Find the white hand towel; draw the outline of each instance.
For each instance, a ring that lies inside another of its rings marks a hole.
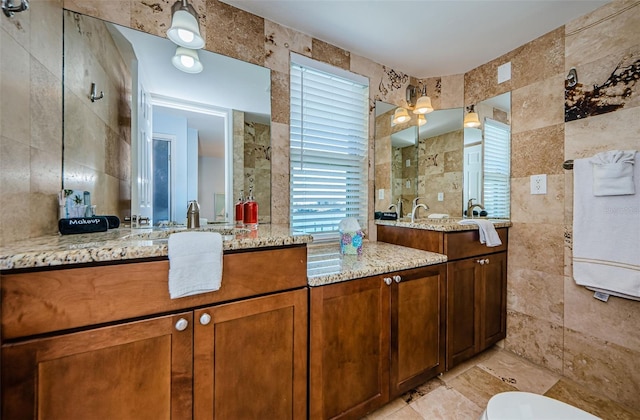
[[[477,224],[479,229],[480,243],[484,244],[488,247],[494,247],[502,245],[502,243],[496,230],[492,222],[488,220],[482,219],[464,219],[458,222],[459,224],[464,225]]]
[[[223,253],[222,236],[216,232],[181,232],[169,236],[168,247],[168,253],[170,265],[169,276],[169,290],[171,299],[209,292],[218,290],[221,286]]]
[[[449,218],[449,214],[438,213],[428,214],[428,218],[440,219],[444,219]]]
[[[589,160],[593,165],[592,169],[593,173],[593,195],[598,196],[627,195],[635,194],[634,177],[634,159],[636,152],[635,150],[621,151],[623,150],[614,150],[600,153],[594,156]]]
[[[640,194],[629,195],[593,196],[593,180],[591,176],[592,164],[589,159],[579,159],[574,161],[573,252],[573,277],[577,284],[602,290],[612,294],[624,297],[629,296],[640,297]],[[634,174],[636,189],[640,189],[640,165],[634,165]]]

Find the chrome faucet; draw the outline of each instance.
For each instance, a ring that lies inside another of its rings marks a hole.
[[[474,198],[472,198],[468,200],[467,211],[466,213],[467,217],[473,218],[473,210],[475,207],[479,207],[482,210],[486,209],[484,207],[484,206],[478,203],[477,204],[473,204],[473,202]]]
[[[411,223],[415,223],[415,217],[417,213],[419,208],[423,208],[426,210],[430,209],[427,205],[422,203],[418,204],[418,199],[419,201],[420,197],[416,197],[413,201],[412,204],[411,219]]]
[[[398,200],[396,204],[391,204],[388,209],[391,210],[395,208],[396,211],[398,215],[398,219],[400,219],[402,216],[402,199],[400,198],[398,198]]]

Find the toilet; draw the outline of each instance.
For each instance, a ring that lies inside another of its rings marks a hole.
[[[563,402],[540,395],[527,392],[513,391],[515,392],[506,392],[494,395],[489,401],[487,407],[481,416],[481,420],[522,420],[526,419],[547,420],[577,420],[598,419],[598,417]]]

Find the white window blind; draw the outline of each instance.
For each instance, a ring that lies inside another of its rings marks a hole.
[[[291,97],[290,102],[290,201],[290,223],[292,228],[312,234],[316,237],[333,236],[338,232],[338,224],[345,217],[355,217],[362,227],[366,227],[367,195],[367,163],[366,159],[368,132],[368,85],[313,68],[292,62],[290,76]]]
[[[509,126],[487,118],[484,123],[484,193],[483,202],[485,209],[488,213],[488,217],[495,218],[510,218],[510,186],[509,182],[510,174],[510,128]]]

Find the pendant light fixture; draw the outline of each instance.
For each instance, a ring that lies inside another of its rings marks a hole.
[[[193,74],[202,72],[203,66],[199,59],[197,51],[195,50],[182,47],[177,47],[175,54],[172,59],[172,64],[178,69],[184,72]]]
[[[394,115],[392,120],[394,124],[399,124],[404,123],[410,120],[411,118],[408,113],[407,109],[403,107],[399,107],[395,110]]]
[[[204,47],[205,42],[200,33],[197,13],[192,5],[188,4],[186,0],[178,0],[172,7],[172,19],[171,26],[167,32],[167,37],[176,44],[184,48],[199,49]]]
[[[416,103],[413,112],[415,114],[426,114],[435,111],[431,103],[431,97],[427,96],[426,85],[424,85],[421,94]]]
[[[475,128],[480,127],[481,124],[479,120],[478,114],[475,112],[474,105],[470,105],[472,106],[467,107],[468,112],[465,116],[463,126],[469,128]]]
[[[422,126],[426,124],[427,123],[427,119],[426,118],[423,114],[419,114],[418,117],[418,126]]]

